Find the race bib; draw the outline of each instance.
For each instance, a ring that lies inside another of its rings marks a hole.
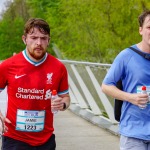
[[[16,128],[16,130],[22,131],[35,132],[39,132],[43,130],[44,128],[45,113],[44,109],[43,111],[38,111],[26,110],[22,110],[18,109],[17,112]]]

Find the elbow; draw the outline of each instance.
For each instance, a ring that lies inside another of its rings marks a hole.
[[[106,91],[105,85],[103,84],[102,83],[101,88],[102,92],[105,93]]]

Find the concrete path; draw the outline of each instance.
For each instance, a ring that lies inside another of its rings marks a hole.
[[[99,127],[76,115],[69,110],[66,111],[57,113],[55,116],[55,130],[56,138],[57,150],[102,150],[119,150],[119,137],[116,135],[114,135],[106,130]]]

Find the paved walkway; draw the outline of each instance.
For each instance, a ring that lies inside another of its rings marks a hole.
[[[57,150],[102,150],[119,150],[119,137],[99,127],[76,115],[69,110],[68,110],[64,112],[59,112],[59,113],[55,115],[55,132],[56,136]]]

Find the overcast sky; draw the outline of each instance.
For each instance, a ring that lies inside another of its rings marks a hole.
[[[0,12],[3,10],[5,5],[4,6],[4,2],[6,2],[6,0],[0,0]]]
[[[5,11],[5,3],[8,1],[14,2],[12,1],[14,0],[0,0],[0,14],[4,9]]]

